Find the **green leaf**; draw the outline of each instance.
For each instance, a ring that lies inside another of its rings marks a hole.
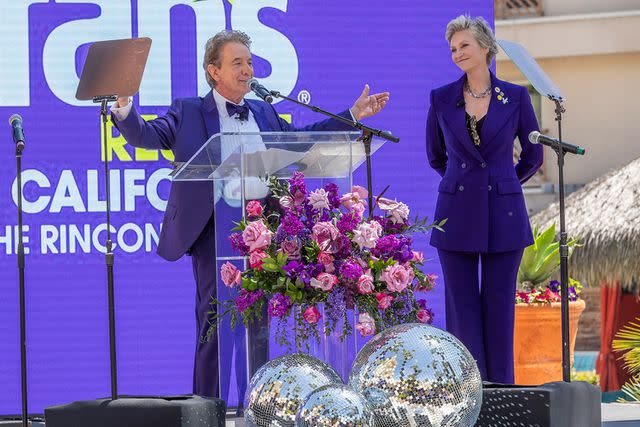
[[[273,263],[264,263],[263,262],[262,267],[265,271],[272,272],[277,272],[281,271],[281,267],[280,266]]]

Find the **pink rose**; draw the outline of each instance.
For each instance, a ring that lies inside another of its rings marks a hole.
[[[360,294],[369,294],[373,293],[374,289],[374,282],[373,284],[374,279],[370,273],[370,269],[368,272],[364,274],[358,279],[357,286],[358,290]]]
[[[246,209],[247,215],[250,217],[257,217],[261,215],[263,211],[263,208],[259,201],[255,200],[253,200],[248,203],[247,202]]]
[[[421,251],[413,251],[413,257],[411,261],[420,263],[424,262],[424,253]]]
[[[380,209],[387,212],[390,216],[393,223],[401,223],[407,220],[409,215],[409,209],[407,205],[401,202],[384,198],[380,198],[378,201],[378,205]]]
[[[303,315],[304,319],[310,324],[314,324],[318,322],[318,321],[321,317],[321,315],[317,308],[315,306],[311,306],[306,309]]]
[[[263,264],[262,260],[268,257],[268,254],[261,250],[257,250],[252,252],[251,251],[249,258],[249,263],[251,268],[257,268],[258,270],[262,270],[261,264],[262,265]]]
[[[324,268],[327,273],[332,273],[335,271],[335,267],[333,263],[335,258],[331,255],[325,252],[320,252],[318,255],[318,262],[322,264],[323,264]]]
[[[323,251],[330,253],[334,253],[338,251],[341,245],[340,232],[331,222],[317,222],[312,229],[312,237],[318,244]]]
[[[417,317],[419,322],[422,323],[429,323],[429,324],[433,321],[432,315],[429,310],[425,309],[419,309],[417,313]]]
[[[294,206],[294,200],[289,196],[284,196],[279,199],[279,202],[282,208],[289,209],[293,208]]]
[[[353,186],[351,192],[343,195],[340,200],[344,207],[350,210],[353,206],[358,204],[362,205],[362,209],[364,209],[364,205],[368,196],[368,192],[365,188],[358,186]]]
[[[371,315],[367,313],[361,313],[358,318],[358,323],[355,324],[355,328],[360,332],[361,336],[367,336],[372,335],[376,332],[376,327],[375,322]]]
[[[376,221],[372,221],[370,222],[365,222],[361,224],[354,230],[353,235],[353,240],[362,250],[364,247],[369,248],[375,248],[377,242],[382,234],[382,228],[380,224]]]
[[[424,283],[417,283],[414,289],[419,292],[426,292],[432,290],[434,287],[438,276],[434,274],[426,274],[425,277]]]
[[[383,293],[376,293],[376,298],[378,302],[378,309],[382,310],[386,310],[391,304],[394,298],[392,295],[390,295]]]
[[[249,251],[261,249],[271,244],[271,241],[273,234],[265,225],[262,220],[257,220],[259,221],[250,222],[242,233],[242,237],[245,244],[249,247]]]
[[[326,209],[330,209],[328,197],[328,193],[322,188],[311,192],[308,198],[310,203],[314,209],[319,210]]]
[[[242,279],[240,270],[236,266],[229,262],[227,262],[221,266],[221,277],[224,284],[229,287],[233,287],[241,284]]]
[[[387,289],[391,292],[402,292],[409,286],[414,277],[414,273],[412,268],[399,264],[395,264],[390,266],[389,266],[381,273],[380,280],[387,284]]]
[[[317,277],[311,278],[310,283],[312,287],[321,289],[327,292],[331,291],[334,286],[338,284],[338,279],[335,275],[328,273],[320,273]]]
[[[301,248],[301,241],[296,237],[291,238],[287,238],[281,243],[280,247],[279,252],[285,253],[288,257],[289,260],[299,260],[301,256],[300,252]]]

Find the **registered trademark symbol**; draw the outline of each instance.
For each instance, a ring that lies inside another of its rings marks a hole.
[[[310,93],[306,90],[303,90],[299,92],[297,97],[298,101],[303,103],[305,104],[309,104],[311,97]]]

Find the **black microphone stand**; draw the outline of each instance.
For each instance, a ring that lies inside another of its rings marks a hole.
[[[270,91],[270,94],[275,97],[287,100],[316,112],[340,121],[362,131],[362,135],[358,140],[362,142],[365,150],[366,164],[367,183],[369,210],[369,219],[373,219],[373,212],[374,206],[373,202],[372,181],[371,146],[371,142],[374,135],[386,140],[396,143],[401,139],[392,135],[391,133],[373,128],[356,121],[350,120],[341,116],[331,113],[316,106],[306,104],[295,99],[283,95],[277,91]]]
[[[118,397],[117,386],[116,340],[115,333],[115,313],[114,290],[114,255],[112,251],[112,245],[110,226],[110,190],[109,167],[107,140],[107,121],[108,117],[107,106],[107,102],[117,101],[117,96],[113,95],[93,97],[93,102],[102,104],[100,112],[102,127],[102,147],[104,158],[104,165],[106,196],[106,237],[105,248],[106,246],[105,261],[107,272],[108,298],[109,332],[110,356],[111,399],[115,401]]]
[[[22,410],[22,423],[23,427],[28,427],[28,409],[27,392],[26,327],[25,292],[25,257],[22,231],[23,225],[22,216],[23,212],[22,203],[22,184],[21,175],[22,171],[21,162],[22,154],[24,147],[24,143],[20,141],[16,143],[15,157],[16,155],[17,183],[17,197],[18,219],[18,237],[17,258],[19,277],[19,305],[20,327],[20,342],[21,364],[21,388]]]
[[[571,383],[570,370],[569,324],[569,292],[568,288],[569,282],[568,267],[569,247],[568,249],[565,215],[564,171],[563,171],[565,151],[560,144],[562,140],[562,113],[566,111],[562,105],[562,99],[549,94],[549,98],[556,104],[555,112],[556,116],[555,119],[558,123],[558,143],[554,150],[557,154],[558,162],[559,196],[560,230],[560,240],[559,244],[560,264],[561,307],[561,312],[562,354],[562,361],[563,381]]]

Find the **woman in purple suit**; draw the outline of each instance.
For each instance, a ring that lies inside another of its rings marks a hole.
[[[438,198],[434,218],[437,222],[446,218],[445,233],[432,233],[431,244],[437,248],[444,275],[447,330],[460,339],[475,357],[483,379],[501,383],[514,383],[513,336],[515,288],[518,268],[524,248],[533,243],[532,235],[521,185],[533,175],[542,164],[542,147],[528,142],[528,133],[539,129],[533,108],[526,88],[498,80],[489,67],[498,50],[494,36],[486,21],[480,17],[460,16],[447,24],[446,38],[450,45],[452,60],[464,73],[460,79],[431,91],[426,143],[429,163],[442,177],[438,190]],[[514,166],[513,153],[515,136],[519,139],[522,149],[519,161]]]

